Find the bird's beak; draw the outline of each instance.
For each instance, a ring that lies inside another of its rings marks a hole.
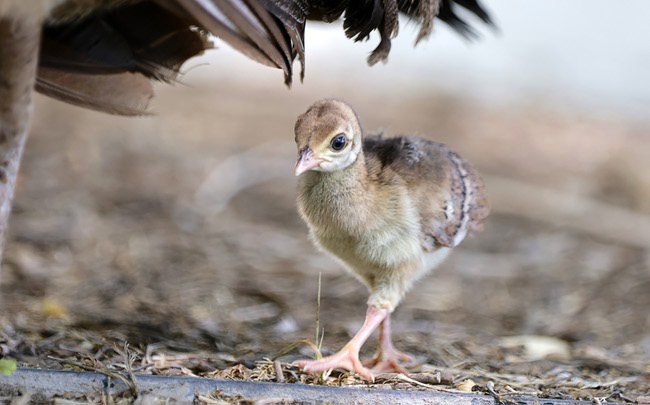
[[[299,153],[295,168],[295,175],[298,176],[307,171],[313,169],[318,166],[323,162],[323,159],[316,157],[313,152],[309,147],[304,147]]]

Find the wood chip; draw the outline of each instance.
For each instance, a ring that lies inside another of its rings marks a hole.
[[[470,379],[466,379],[457,385],[457,389],[464,392],[473,392],[473,388],[477,385],[474,381]]]

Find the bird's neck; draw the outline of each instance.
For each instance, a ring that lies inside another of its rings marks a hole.
[[[343,169],[331,172],[310,172],[314,176],[313,180],[325,187],[332,193],[337,194],[344,194],[365,189],[367,184],[368,173],[364,155],[362,150],[355,161],[347,167]]]
[[[335,229],[339,232],[355,235],[371,215],[374,205],[374,195],[371,189],[364,156],[361,152],[357,159],[349,166],[344,169],[331,172],[308,171],[300,181],[298,203],[301,214],[312,227],[321,231]]]
[[[299,188],[301,197],[308,207],[319,207],[320,216],[326,213],[334,218],[342,214],[341,210],[347,211],[371,205],[373,195],[368,178],[368,172],[363,152],[360,152],[356,160],[346,168],[332,172],[307,171],[301,179]]]

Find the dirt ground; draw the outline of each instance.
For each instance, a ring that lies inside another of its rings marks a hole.
[[[381,387],[489,391],[506,398],[514,393],[550,398],[650,403],[650,240],[643,240],[650,215],[650,123],[632,122],[613,115],[570,111],[535,102],[515,107],[481,105],[430,89],[389,98],[374,88],[354,93],[330,83],[289,91],[275,85],[226,81],[158,89],[155,117],[134,119],[105,116],[39,97],[16,197],[1,284],[0,349],[2,356],[17,359],[19,366],[123,371],[129,364],[140,373],[351,385],[365,384],[355,377],[336,372],[323,380],[302,374],[286,363],[315,353],[303,340],[315,341],[318,285],[322,273],[319,321],[324,331],[323,354],[335,352],[362,325],[367,291],[338,265],[312,246],[295,208],[293,124],[297,115],[318,98],[341,94],[357,108],[366,130],[426,134],[451,146],[484,173],[494,206],[485,232],[463,243],[439,270],[416,285],[393,316],[397,347],[415,356],[409,367],[422,384],[383,374],[374,384]],[[372,356],[376,340],[374,336],[364,348],[364,356]],[[426,373],[440,373],[440,383],[423,377]],[[564,206],[575,200],[592,208]]]

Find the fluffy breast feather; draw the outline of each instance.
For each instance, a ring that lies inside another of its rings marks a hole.
[[[416,208],[405,189],[396,184],[392,186],[380,186],[342,172],[331,173],[307,173],[299,184],[298,208],[301,215],[309,226],[313,239],[323,248],[341,259],[356,272],[364,271],[368,268],[390,268],[412,259],[421,253],[419,237],[420,226]]]

